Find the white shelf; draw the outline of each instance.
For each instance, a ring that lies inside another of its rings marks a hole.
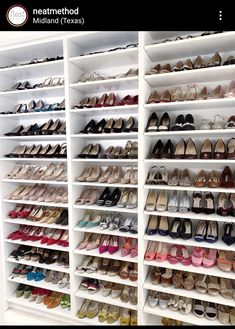
[[[137,287],[138,285],[138,281],[131,281],[129,278],[124,280],[125,279],[121,279],[118,275],[114,276],[104,275],[94,272],[95,273],[91,273],[83,272],[85,273],[80,273],[77,271],[75,271],[74,274],[75,276],[91,278],[99,280],[101,280],[116,283],[120,284],[124,284],[130,286]]]
[[[175,289],[173,285],[172,286],[164,287],[163,286],[159,284],[154,286],[151,282],[150,278],[148,277],[145,282],[143,288],[145,289],[157,291],[174,295],[177,295],[185,297],[189,297],[189,296],[194,299],[201,300],[214,303],[216,297],[216,303],[223,305],[227,305],[233,307],[235,307],[235,301],[234,299],[228,300],[230,299],[226,299],[220,295],[214,296],[209,295],[208,293],[202,294],[200,293],[195,289],[189,291],[185,289],[179,288]]]
[[[18,261],[14,258],[9,257],[5,260],[8,262],[18,264],[22,264],[28,266],[35,266],[41,268],[50,270],[55,271],[67,273],[70,273],[70,269],[63,266],[60,266],[55,263],[51,264],[49,264],[41,263],[29,260],[19,259],[19,261]]]
[[[71,137],[74,138],[92,139],[98,139],[103,140],[101,139],[108,140],[114,140],[119,139],[117,140],[124,139],[138,139],[138,133],[134,132],[129,132],[131,133],[113,133],[91,134],[72,134]]]
[[[76,209],[80,209],[95,210],[101,211],[114,212],[126,213],[137,214],[138,211],[137,208],[132,209],[124,208],[120,208],[116,206],[110,207],[94,205],[88,206],[90,205],[76,205],[72,206]]]
[[[196,267],[192,265],[185,266],[180,263],[174,264],[169,263],[168,261],[164,261],[158,262],[154,260],[155,261],[148,261],[144,260],[144,265],[160,267],[165,268],[169,268],[171,269],[183,271],[196,273],[226,278],[234,280],[235,278],[235,274],[233,271],[227,272],[225,272],[221,270],[216,266],[210,268],[206,268],[202,266]]]
[[[88,186],[105,187],[107,186],[110,187],[129,188],[138,188],[138,185],[130,184],[124,184],[118,183],[110,184],[106,183],[92,182],[73,182],[72,186]]]
[[[3,202],[7,203],[22,204],[37,205],[41,206],[56,207],[67,208],[68,206],[68,204],[66,203],[55,203],[45,202],[41,202],[29,200],[13,200],[3,199]]]
[[[169,236],[162,236],[158,234],[154,235],[149,235],[145,234],[144,237],[145,240],[152,241],[158,241],[165,242],[169,244],[178,244],[188,246],[199,246],[203,248],[207,248],[221,250],[226,250],[233,251],[234,249],[234,245],[230,246],[226,245],[220,238],[217,242],[213,243],[209,243],[205,241],[199,242],[195,241],[193,238],[186,240],[185,240],[181,238],[173,239]]]
[[[175,135],[177,137],[182,136],[187,136],[196,138],[199,137],[199,138],[208,136],[208,138],[217,137],[215,138],[225,137],[229,137],[235,133],[235,129],[212,129],[210,130],[194,130],[176,131],[156,132],[145,132],[144,135],[148,137],[159,137],[159,138],[167,136],[169,138],[174,138]]]
[[[40,241],[27,241],[17,240],[5,239],[6,242],[14,244],[17,244],[30,246],[40,248],[53,250],[69,252],[69,248],[68,247],[64,247],[56,244],[49,245],[45,244],[41,244]]]
[[[68,185],[68,182],[61,181],[49,180],[40,180],[24,179],[9,179],[5,178],[7,179],[2,179],[2,182],[9,183],[17,183],[32,184],[36,184],[36,183],[40,184],[44,184],[59,185]]]
[[[224,325],[218,320],[212,320],[214,321],[208,320],[205,316],[201,318],[200,318],[194,315],[192,312],[188,314],[184,314],[179,311],[172,311],[168,308],[165,310],[160,309],[158,306],[154,308],[152,308],[146,303],[143,309],[143,312],[154,315],[162,317],[165,317],[177,320],[196,325],[201,325],[201,326],[205,325],[209,326],[210,324],[211,326]]]
[[[62,134],[60,135],[46,135],[28,136],[0,136],[0,140],[5,141],[13,140],[24,141],[65,141],[66,139],[66,135]]]
[[[137,164],[138,162],[138,160],[136,159],[84,159],[81,158],[77,159],[72,159],[72,162],[82,162],[86,163],[87,162],[104,163],[111,163],[128,164]]]
[[[193,191],[191,192],[198,191],[206,192],[225,193],[235,193],[235,188],[219,188],[201,187],[189,186],[185,187],[181,186],[177,186],[159,185],[151,185],[146,184],[144,187],[145,189],[164,190],[168,190],[187,191]]]
[[[65,116],[65,110],[60,110],[62,111],[53,111],[35,112],[22,113],[6,114],[0,114],[0,119],[8,119],[6,120],[13,119],[20,119],[22,118],[24,120],[28,119],[29,120],[39,119],[57,116]]]
[[[109,235],[120,236],[125,237],[138,238],[138,234],[133,234],[129,232],[122,232],[118,230],[116,230],[112,231],[107,229],[103,230],[98,226],[97,227],[91,228],[86,228],[88,227],[83,228],[75,227],[74,230],[76,232],[89,232],[93,233]]]
[[[151,111],[161,111],[159,112],[171,110],[172,111],[187,111],[188,114],[192,110],[205,110],[209,109],[212,110],[214,109],[220,111],[221,108],[226,107],[230,108],[234,108],[235,104],[235,97],[231,98],[223,98],[215,99],[199,100],[189,101],[169,102],[165,102],[153,104],[145,104],[145,108]]]
[[[138,76],[133,76],[135,77],[127,77],[114,79],[100,80],[85,82],[79,82],[70,84],[70,88],[71,88],[84,93],[90,93],[97,92],[95,93],[107,92],[107,90],[129,90],[137,89],[138,87]]]
[[[147,215],[151,215],[164,216],[176,218],[189,218],[192,220],[209,220],[221,222],[235,222],[235,217],[229,216],[220,216],[216,214],[212,214],[208,215],[203,213],[199,214],[194,213],[190,211],[186,213],[174,212],[176,213],[166,211],[162,212],[156,211],[151,212],[147,211],[144,211],[144,214]]]
[[[190,38],[182,40],[173,40],[169,42],[147,45],[144,48],[150,58],[154,61],[166,61],[170,59],[175,59],[185,57],[196,57],[200,55],[213,53],[213,51],[225,52],[226,51],[232,51],[233,47],[234,31],[229,32],[225,32],[216,34],[212,34],[207,36],[198,36],[194,38]]]
[[[211,164],[220,164],[224,165],[235,164],[235,160],[229,159],[214,160],[214,159],[205,160],[199,159],[191,159],[193,160],[185,159],[145,159],[144,162],[147,163],[160,163],[158,164],[165,163],[174,163],[179,164],[181,163],[190,165],[193,164],[200,164],[204,165]]]
[[[137,263],[137,257],[132,257],[129,255],[122,257],[121,254],[120,247],[119,250],[113,254],[111,254],[108,252],[107,252],[100,254],[98,249],[91,250],[87,250],[85,249],[81,250],[75,249],[74,252],[75,254],[86,255],[94,256],[102,258],[106,258],[123,261],[134,263]]]
[[[91,294],[85,291],[78,290],[75,292],[75,296],[79,298],[89,299],[95,301],[108,304],[126,308],[134,310],[137,310],[137,305],[132,305],[130,302],[126,303],[122,302],[120,298],[115,298],[117,299],[112,298],[109,296],[106,297],[102,296],[101,290],[98,291],[98,292]]]
[[[84,115],[90,115],[94,116],[99,115],[110,115],[115,114],[118,112],[116,111],[124,112],[124,114],[133,113],[137,113],[138,109],[138,105],[126,105],[124,106],[112,106],[108,107],[90,108],[76,109],[72,109],[71,108],[70,113],[74,113]]]
[[[64,86],[55,86],[53,87],[49,87],[30,89],[21,90],[7,91],[3,92],[5,91],[0,92],[0,97],[8,97],[8,98],[12,96],[21,97],[21,96],[28,97],[35,97],[40,98],[45,97],[45,95],[53,97],[63,97],[64,93]]]
[[[27,278],[19,278],[21,277],[11,278],[11,275],[9,278],[8,276],[8,281],[15,282],[21,284],[29,285],[40,288],[44,289],[48,289],[54,291],[63,293],[70,294],[70,289],[65,288],[61,289],[58,286],[58,284],[53,284],[49,282],[45,282],[45,280],[39,281],[38,282],[34,280],[27,280]]]
[[[17,219],[6,218],[4,221],[4,222],[9,223],[23,225],[31,225],[39,227],[53,228],[57,229],[61,229],[68,230],[68,225],[51,224],[45,223],[40,223],[36,221],[32,221],[24,219],[20,219],[16,218]]]
[[[206,83],[219,80],[219,81],[224,80],[232,80],[234,77],[235,69],[235,65],[226,65],[224,66],[219,66],[207,68],[196,69],[177,72],[173,72],[161,74],[147,75],[144,76],[145,80],[149,83],[151,87],[156,88],[164,86],[173,86],[182,85],[190,83],[202,83],[207,84]]]
[[[31,64],[22,65],[4,68],[0,68],[0,74],[2,74],[5,76],[13,77],[15,78],[17,74],[20,74],[20,77],[22,80],[31,77],[41,77],[48,74],[48,70],[52,73],[53,71],[54,75],[59,74],[63,75],[63,68],[64,60],[62,59],[60,60],[50,61],[46,62]]]
[[[8,303],[17,305],[22,306],[26,309],[32,309],[38,311],[40,311],[44,313],[54,315],[57,317],[65,317],[69,319],[71,319],[71,313],[68,309],[68,308],[63,309],[59,306],[55,308],[51,309],[48,309],[46,305],[44,305],[44,303],[37,304],[34,302],[30,302],[26,299],[23,298],[25,297],[17,298],[14,296],[13,296],[7,299],[7,301]]]
[[[17,157],[11,158],[3,157],[5,158],[0,158],[0,161],[8,161],[21,162],[19,161],[26,162],[60,162],[67,162],[67,159],[65,158],[19,158]]]
[[[69,58],[69,62],[74,64],[80,68],[87,70],[85,71],[92,70],[96,70],[98,66],[100,70],[106,68],[112,67],[117,67],[127,65],[131,65],[132,67],[134,63],[137,63],[138,59],[138,48],[132,48],[128,49],[117,50],[114,52],[107,52],[96,54],[88,55],[73,57]]]

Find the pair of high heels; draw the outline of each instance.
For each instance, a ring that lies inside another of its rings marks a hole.
[[[103,119],[97,123],[96,122],[96,121],[92,119],[79,133],[86,134],[93,133],[91,134],[108,133],[112,133],[110,132],[116,133],[127,132],[138,131],[138,129],[136,125],[135,119],[131,116],[125,123],[125,120],[121,118],[120,117],[117,121],[112,118],[108,120]]]
[[[109,95],[105,92],[100,99],[96,96],[92,97],[93,98],[87,97],[83,98],[80,102],[73,107],[75,109],[89,108],[96,107],[104,107],[117,106],[134,105],[138,104],[138,95],[133,96],[127,95],[119,101],[117,103],[117,97],[114,93],[110,93]]]
[[[38,185],[40,184],[36,184],[32,186],[27,186],[21,185],[16,188],[12,193],[6,196],[6,199],[11,200],[29,200],[41,202],[48,202],[63,203],[67,203],[68,201],[68,193],[65,189],[61,187],[59,188],[49,187],[49,188],[44,184]]]
[[[20,158],[66,158],[67,156],[67,147],[66,143],[61,144],[63,145],[57,144],[53,146],[50,144],[45,145],[47,146],[42,146],[42,144],[36,145],[34,144],[30,146],[26,145],[17,145],[9,154],[5,154],[4,157],[15,158],[15,157]]]
[[[135,142],[127,141],[125,148],[124,148],[120,146],[113,147],[115,146],[109,146],[105,151],[100,153],[98,158],[102,158],[107,159],[105,158],[112,159],[122,159],[126,158],[137,159],[138,157],[138,142]]]
[[[27,164],[23,165],[19,164],[16,164],[10,173],[8,173],[7,178],[9,179],[13,179],[46,180],[67,181],[67,171],[64,163],[57,165],[50,163],[49,165],[43,166],[38,166]]]
[[[66,124],[64,121],[63,123],[58,119],[54,122],[51,118],[49,121],[40,126],[36,123],[35,124],[31,124],[25,127],[22,125],[20,125],[11,131],[7,133],[3,134],[6,136],[22,136],[39,135],[43,135],[62,134],[66,134]]]

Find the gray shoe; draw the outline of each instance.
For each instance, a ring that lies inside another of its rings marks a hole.
[[[168,211],[171,212],[177,212],[178,210],[179,203],[179,199],[177,191],[172,191],[172,192],[169,199],[168,206]]]
[[[187,191],[183,191],[183,192],[180,198],[179,207],[179,212],[184,213],[188,212],[190,209],[190,199],[188,194]]]

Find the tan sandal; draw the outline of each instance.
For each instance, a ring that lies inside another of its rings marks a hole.
[[[219,283],[218,278],[214,276],[210,276],[209,279],[209,281],[207,291],[209,295],[213,296],[217,296],[220,292],[220,287]]]
[[[160,284],[161,280],[161,272],[159,267],[152,267],[151,272],[150,270],[150,275],[151,283],[154,285]]]
[[[176,272],[173,276],[172,281],[175,288],[181,288],[183,284],[183,276],[181,271],[176,271]]]
[[[195,287],[198,292],[203,294],[207,292],[207,282],[206,284],[207,279],[207,275],[199,274],[195,284]]]
[[[172,281],[173,274],[173,270],[171,269],[165,269],[165,271],[161,276],[161,282],[162,286],[167,287],[171,285]]]
[[[189,272],[190,273],[187,273],[184,275],[183,286],[185,289],[189,291],[193,289],[195,285],[195,279],[194,274]]]
[[[230,255],[228,251],[224,250],[219,250],[218,253],[219,253],[219,257],[217,259],[217,264],[219,268],[223,271],[228,272],[230,272],[232,268],[232,260],[230,259]]]
[[[220,292],[221,296],[222,296],[227,299],[233,299],[233,292],[232,283],[230,279],[220,278]]]

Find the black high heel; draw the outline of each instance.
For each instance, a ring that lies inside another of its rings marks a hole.
[[[125,125],[124,120],[121,118],[119,118],[115,123],[112,130],[114,133],[121,133]]]
[[[170,118],[167,112],[166,112],[162,115],[159,125],[158,130],[161,131],[169,131],[170,129]]]
[[[24,129],[23,125],[21,125],[19,126],[12,131],[8,133],[3,134],[6,136],[20,136],[21,131],[25,130]]]
[[[61,125],[61,122],[58,118],[53,124],[53,126],[52,124],[48,130],[47,129],[47,134],[50,135],[51,135],[59,129]]]
[[[127,121],[123,130],[123,132],[127,132],[134,131],[136,130],[133,130],[135,125],[135,119],[131,116]]]
[[[232,223],[224,223],[223,228],[224,226],[224,233],[222,237],[223,242],[227,245],[229,246],[233,244],[235,239],[234,238],[233,236],[232,238],[232,232],[234,229],[234,224]]]
[[[106,201],[111,196],[111,192],[109,188],[110,187],[106,187],[102,193],[100,197],[97,202],[97,205],[102,206],[104,206]]]
[[[109,207],[116,206],[121,196],[121,192],[119,188],[115,188],[111,195],[109,195],[105,202],[105,206]]]
[[[86,157],[89,158],[98,158],[99,154],[101,151],[101,146],[100,144],[96,144],[92,149],[87,155]]]
[[[29,132],[35,130],[37,129],[35,128],[39,129],[38,125],[37,124],[31,125],[33,124],[29,125],[23,129],[20,133],[21,136],[25,136],[29,135]]]
[[[34,143],[33,145],[32,145],[29,147],[26,146],[26,148],[24,151],[23,148],[19,151],[18,157],[22,157],[26,158],[30,157],[31,152],[32,153],[36,146]]]
[[[42,158],[46,157],[46,153],[49,152],[52,147],[49,143],[48,145],[47,145],[41,149],[41,150],[38,154],[37,156],[41,158]]]
[[[61,126],[58,130],[53,132],[53,134],[66,134],[66,122],[63,122],[61,125]]]
[[[49,121],[42,125],[41,129],[38,131],[38,134],[47,135],[47,132],[49,129],[54,123],[54,122],[51,118]]]
[[[92,133],[94,132],[96,125],[96,124],[95,120],[92,119],[79,133],[85,134]]]
[[[162,154],[163,149],[163,145],[164,146],[162,141],[160,140],[158,140],[154,147],[152,152],[150,156],[150,158],[155,159],[160,159]]]
[[[148,121],[146,129],[146,132],[156,132],[158,129],[158,117],[156,113],[154,111],[149,118]]]
[[[77,155],[77,158],[86,158],[89,153],[90,153],[94,146],[93,147],[93,143],[92,145],[91,143],[87,145],[83,148],[82,152]]]
[[[112,130],[114,125],[115,125],[115,120],[112,118],[110,119],[106,122],[106,124],[104,128],[104,132],[107,133],[111,133]]]
[[[67,144],[65,143],[64,142],[61,146],[60,150],[57,156],[57,157],[62,158],[67,158]]]
[[[98,123],[94,129],[93,133],[97,134],[101,134],[102,133],[104,128],[106,124],[106,120],[104,119],[103,119],[99,122]]]
[[[52,147],[50,149],[45,155],[45,157],[51,158],[56,157],[59,152],[60,152],[61,148],[62,147],[58,144],[57,144]]]
[[[28,156],[28,157],[33,158],[39,157],[38,156],[38,155],[41,151],[43,147],[42,146],[41,144],[37,145],[32,151],[32,152],[29,153]]]
[[[175,125],[171,127],[171,131],[178,131],[183,130],[183,126],[185,122],[184,115],[180,114],[181,115],[178,115],[175,121]]]

